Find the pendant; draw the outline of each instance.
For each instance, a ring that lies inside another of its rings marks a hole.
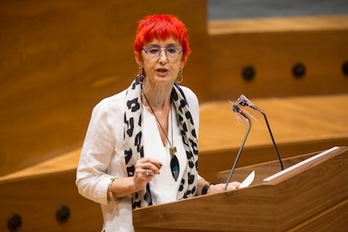
[[[179,163],[178,159],[176,155],[173,155],[171,159],[170,165],[171,169],[172,175],[175,181],[177,181],[179,174],[180,170]]]
[[[169,149],[170,153],[172,156],[175,155],[176,151],[177,153],[177,150],[175,146],[174,147],[170,147]]]

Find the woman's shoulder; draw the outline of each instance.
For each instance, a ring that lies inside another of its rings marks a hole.
[[[195,94],[190,88],[186,86],[180,86],[182,85],[179,86],[185,94],[185,95],[188,94],[196,96],[195,95]]]
[[[184,93],[186,98],[190,105],[190,103],[193,103],[198,104],[198,99],[195,93],[189,88],[185,86],[180,86],[180,87]]]

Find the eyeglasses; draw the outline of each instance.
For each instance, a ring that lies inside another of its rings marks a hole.
[[[176,60],[179,56],[184,50],[182,48],[178,48],[174,46],[163,47],[155,46],[149,46],[151,47],[142,48],[149,58],[153,60],[158,58],[160,55],[161,51],[164,51],[169,61],[170,60]]]

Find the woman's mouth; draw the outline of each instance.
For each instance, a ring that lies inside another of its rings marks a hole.
[[[168,70],[164,68],[158,68],[160,69],[156,69],[156,71],[158,74],[158,75],[162,76],[166,76],[168,74]]]

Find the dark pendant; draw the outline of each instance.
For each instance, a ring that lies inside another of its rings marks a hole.
[[[171,159],[170,165],[171,169],[172,175],[175,181],[177,181],[179,174],[180,169],[179,166],[179,162],[176,156],[177,155],[173,155]]]

